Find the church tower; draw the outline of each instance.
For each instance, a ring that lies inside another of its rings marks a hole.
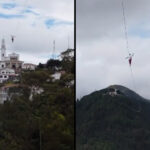
[[[5,41],[6,40],[2,39],[1,50],[1,59],[2,61],[5,60],[6,54],[6,50]]]

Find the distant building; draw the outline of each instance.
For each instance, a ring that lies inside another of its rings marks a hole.
[[[2,39],[1,50],[1,58],[0,65],[0,69],[9,69],[7,68],[12,69],[14,69],[16,73],[17,71],[17,73],[21,70],[23,62],[24,61],[20,61],[19,58],[19,54],[14,53],[10,54],[7,56],[6,55],[6,50],[5,41],[6,40]]]
[[[6,48],[5,41],[6,40],[2,39],[1,48],[1,52],[0,69],[0,83],[2,83],[7,80],[10,79],[12,81],[18,81],[19,79],[19,74],[21,73],[22,69],[27,70],[35,70],[36,66],[36,65],[29,63],[25,63],[24,65],[24,62],[20,60],[19,59],[19,54],[14,53],[8,54],[8,57],[6,54]]]
[[[61,75],[61,73],[59,72],[57,72],[51,75],[51,76],[53,79],[53,81],[58,80],[60,79]]]
[[[74,49],[67,49],[67,50],[61,53],[61,58],[64,59],[66,57],[70,58],[69,57],[71,58],[74,57]]]
[[[10,78],[9,77],[8,75],[4,75],[0,74],[0,83],[2,83]]]
[[[56,72],[50,76],[54,79],[52,81],[60,80],[61,76],[65,74],[67,72],[63,71],[58,71],[60,72]]]
[[[117,89],[113,89],[113,91],[109,91],[108,94],[113,97],[114,96],[119,95],[118,90]]]
[[[23,63],[22,69],[27,70],[35,70],[37,66],[37,65],[29,63],[25,63],[24,65]]]

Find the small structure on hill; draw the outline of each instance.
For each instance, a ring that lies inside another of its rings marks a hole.
[[[22,67],[22,69],[27,70],[35,70],[37,66],[37,65],[29,63],[24,63]]]
[[[65,74],[67,72],[63,71],[58,71],[60,72],[56,72],[50,76],[54,79],[52,79],[53,82],[57,80],[60,80],[61,76]]]
[[[66,58],[70,58],[74,57],[74,49],[67,49],[67,50],[61,53],[61,57],[62,59]]]

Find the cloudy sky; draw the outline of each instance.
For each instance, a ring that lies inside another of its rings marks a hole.
[[[52,56],[53,50],[53,40],[55,40],[56,46],[56,54],[60,53],[68,48],[68,36],[69,38],[69,47],[73,49],[74,41],[74,4],[74,0],[1,0],[0,3],[0,44],[2,38],[5,38],[7,49],[7,54],[10,53],[15,52],[20,54],[20,58],[24,61],[38,64],[40,62],[44,63]],[[11,35],[15,35],[15,40],[12,45],[11,39]]]
[[[127,25],[127,29],[129,42],[129,46],[130,52],[134,52],[132,67],[135,85],[134,86],[128,62],[129,61],[124,58],[128,56],[124,32],[123,19],[123,15],[122,11],[121,0],[82,0],[77,0],[77,97],[79,98],[96,90],[102,89],[110,85],[116,84],[123,85],[135,91],[145,98],[150,98],[150,0],[123,0],[124,2]]]

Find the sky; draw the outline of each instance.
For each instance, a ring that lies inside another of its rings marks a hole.
[[[52,57],[53,53],[53,42],[55,39],[55,55],[59,55],[63,51],[64,51],[68,48],[74,48],[74,0],[34,0],[1,0],[0,3],[0,44],[3,37],[6,43],[7,54],[14,52],[20,54],[20,59],[26,62],[30,63],[39,64],[39,62],[44,63],[50,58]],[[11,35],[15,36],[14,44],[11,41]]]
[[[77,58],[76,62],[77,64],[77,77],[77,98],[81,98],[85,95],[90,94],[91,92],[105,88],[111,85],[117,84],[125,86],[133,90],[145,98],[150,99],[150,37],[150,0],[123,0],[125,10],[125,14],[127,26],[128,39],[130,52],[134,54],[132,64],[132,75],[127,59],[125,59],[128,55],[126,47],[126,43],[124,31],[123,13],[121,4],[122,0],[112,0],[114,1],[106,0],[77,0],[77,23],[77,48],[76,52]]]

